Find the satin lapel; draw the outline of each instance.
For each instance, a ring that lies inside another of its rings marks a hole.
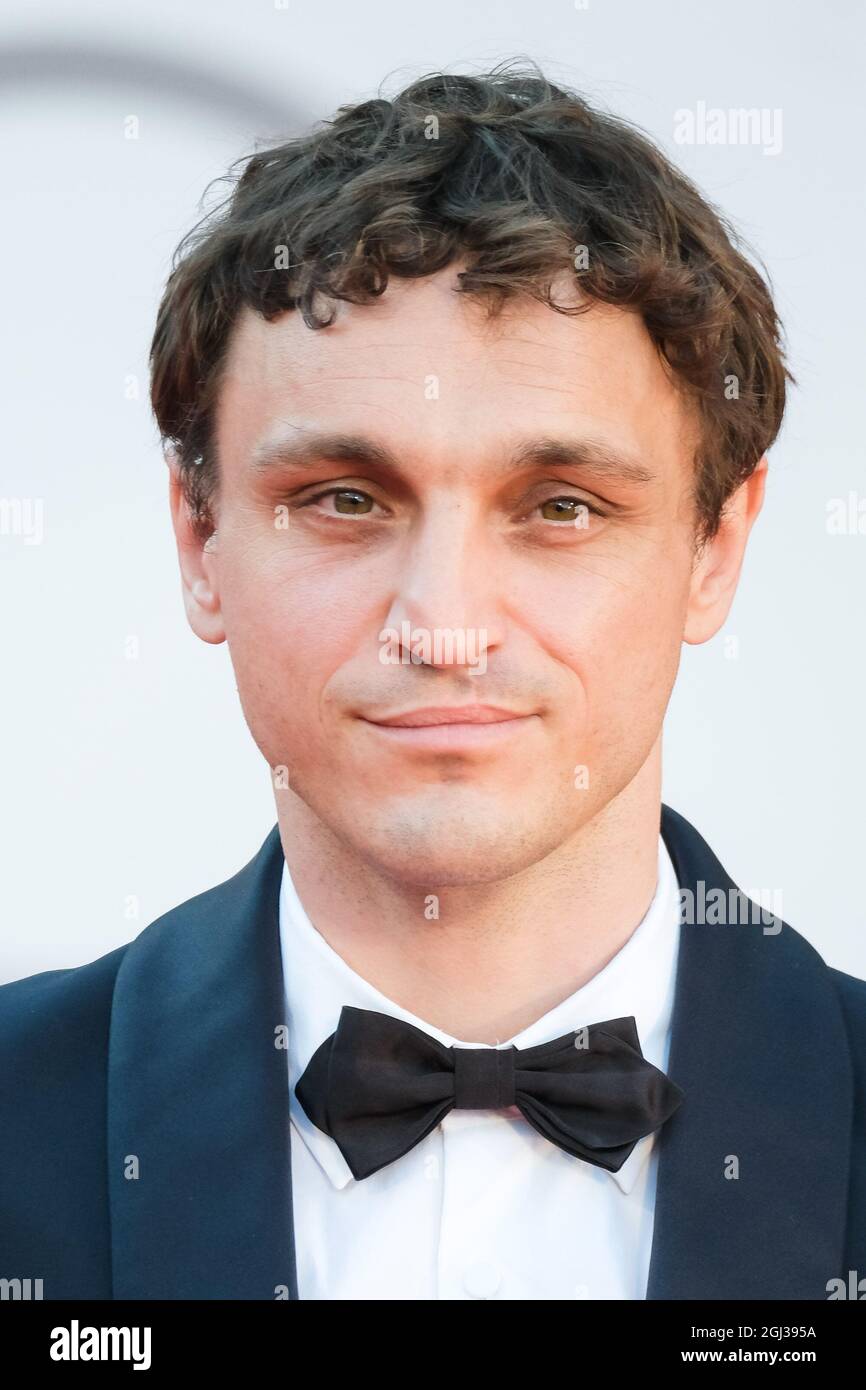
[[[647,1299],[827,1299],[827,1280],[842,1275],[852,1116],[852,1069],[843,1020],[828,968],[814,948],[786,924],[774,935],[761,925],[691,925],[685,922],[681,929],[668,1075],[685,1091],[685,1100],[661,1132],[653,1241]],[[735,885],[703,839],[686,820],[665,806],[660,826],[682,889],[709,894],[713,888],[737,892]],[[739,1177],[725,1177],[737,1159]]]
[[[287,1051],[274,1043],[285,1014],[278,927],[278,900],[283,858],[277,825],[256,855],[235,877],[172,911],[149,927],[130,945],[118,975],[111,1022],[109,1074],[109,1178],[115,1299],[254,1299],[297,1298],[292,1218]]]

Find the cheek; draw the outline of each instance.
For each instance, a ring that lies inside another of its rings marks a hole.
[[[229,650],[242,707],[256,741],[270,762],[283,759],[300,742],[316,746],[322,695],[332,675],[354,656],[363,640],[365,617],[360,605],[347,595],[345,583],[325,566],[288,564],[288,557],[272,549],[257,557],[249,546],[235,554],[221,556],[220,599]]]
[[[575,719],[607,741],[614,733],[629,740],[633,728],[640,738],[650,725],[656,726],[670,693],[679,661],[688,590],[682,566],[645,557],[642,563],[623,563],[622,558],[600,552],[585,557],[579,568],[549,569],[540,583],[522,591],[522,609],[537,641],[560,667],[570,671],[573,695],[581,697],[569,705]]]
[[[640,592],[621,595],[608,615],[609,621],[593,633],[589,659],[592,739],[596,746],[604,746],[607,755],[632,772],[642,763],[659,734],[678,668],[682,643],[683,603],[678,590],[661,580],[657,585]]]

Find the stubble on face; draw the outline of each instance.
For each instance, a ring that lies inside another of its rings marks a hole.
[[[477,305],[453,293],[453,267],[424,281],[392,281],[383,298],[368,306],[341,305],[332,328],[311,331],[294,311],[269,324],[245,310],[233,336],[216,418],[220,482],[215,558],[223,617],[241,701],[253,737],[272,769],[286,770],[276,798],[281,819],[347,862],[354,858],[405,884],[475,884],[506,879],[556,854],[641,778],[654,783],[661,724],[678,665],[692,554],[694,423],[638,316],[604,306],[571,318],[524,298],[490,326]],[[382,730],[374,721],[410,708],[483,702],[529,716],[498,744],[430,749]],[[484,672],[476,675],[452,654],[424,663],[383,663],[381,633],[410,630],[484,633]],[[394,466],[323,452],[259,473],[251,463],[266,447],[315,435],[361,438],[386,451]],[[542,466],[507,470],[520,445],[540,440],[573,440],[644,469],[649,481],[622,480],[591,462],[565,466],[551,453]],[[550,518],[550,499],[565,496],[588,508],[583,528]],[[370,511],[341,512],[330,489],[372,498]]]

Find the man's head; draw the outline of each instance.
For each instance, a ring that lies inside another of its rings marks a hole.
[[[655,756],[683,641],[705,642],[725,620],[763,490],[766,451],[780,427],[786,375],[771,296],[717,215],[644,137],[539,77],[506,71],[484,79],[440,75],[415,84],[395,99],[343,109],[328,127],[251,158],[225,207],[185,242],[162,302],[152,352],[152,400],[163,438],[172,445],[172,499],[189,621],[204,641],[228,641],[245,716],[270,767],[287,769],[290,788],[339,840],[401,881],[440,885],[500,880],[545,857],[618,796]],[[522,716],[473,730],[382,727],[405,712],[472,703]]]

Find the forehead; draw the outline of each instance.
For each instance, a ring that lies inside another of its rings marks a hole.
[[[499,317],[489,320],[484,302],[454,291],[456,266],[419,280],[390,280],[385,294],[367,306],[338,302],[335,322],[325,329],[310,329],[295,309],[270,322],[245,307],[232,332],[217,403],[216,430],[220,461],[249,458],[258,446],[294,427],[362,432],[428,461],[440,453],[454,460],[477,458],[507,439],[568,429],[656,463],[691,452],[696,424],[638,314],[598,303],[576,315],[565,315],[521,294],[508,301]],[[560,282],[556,301],[579,306],[578,295]]]

